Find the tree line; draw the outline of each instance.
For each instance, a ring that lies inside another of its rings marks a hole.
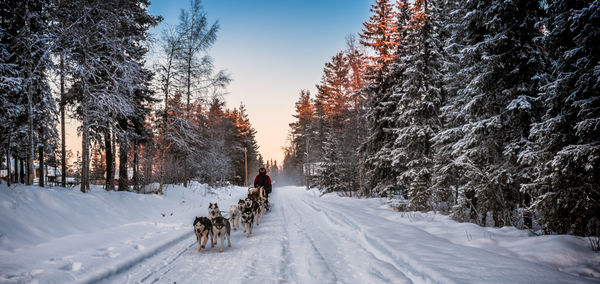
[[[231,183],[244,184],[245,154],[251,171],[263,164],[255,138],[256,131],[252,127],[244,105],[229,110],[224,106],[223,93],[231,78],[224,72],[216,70],[208,51],[216,40],[219,22],[210,23],[199,0],[192,0],[187,10],[182,10],[177,25],[166,27],[158,40],[152,39],[148,31],[163,19],[148,13],[149,0],[121,1],[38,0],[16,1],[1,0],[0,18],[0,164],[9,171],[8,182],[33,184],[34,160],[42,170],[49,165],[62,169],[61,185],[66,186],[69,153],[65,147],[65,119],[69,115],[81,124],[78,130],[81,135],[82,151],[75,164],[83,192],[89,191],[91,179],[102,180],[106,190],[140,190],[149,183],[170,183],[182,183],[186,186],[192,179],[213,185]],[[156,46],[158,59],[146,63],[151,44]],[[44,171],[40,170],[39,185],[44,186]],[[113,176],[118,161],[119,177]],[[134,172],[131,178],[128,174],[131,168]]]
[[[449,214],[457,220],[497,226],[511,225],[521,228],[540,228],[547,233],[570,233],[580,235],[598,235],[600,231],[600,123],[599,66],[600,1],[526,1],[376,0],[371,7],[371,15],[359,34],[361,46],[357,46],[351,36],[345,50],[337,54],[325,65],[322,79],[314,96],[303,89],[296,104],[295,121],[290,124],[289,142],[285,149],[284,173],[299,183],[312,182],[303,178],[314,174],[313,183],[326,191],[342,191],[351,195],[388,197],[396,200],[400,210],[435,211]]]

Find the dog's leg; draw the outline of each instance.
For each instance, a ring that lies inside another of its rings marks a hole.
[[[216,239],[216,235],[214,231],[212,231],[211,238],[211,248],[214,248],[215,246]]]
[[[231,228],[230,224],[227,224],[226,229],[226,235],[228,243],[228,247],[231,247],[230,234],[231,236]]]
[[[195,234],[197,238],[198,247],[198,251],[202,250],[201,249],[201,236],[196,230]]]
[[[223,233],[220,233],[220,247],[219,252],[223,252],[224,239],[225,237]]]
[[[201,247],[204,248],[205,248],[208,241],[208,237],[209,239],[210,234],[208,230],[207,230],[203,232],[203,236],[204,236],[203,242]]]
[[[252,230],[252,223],[254,222],[250,222],[248,225],[248,229],[247,238],[249,238]]]

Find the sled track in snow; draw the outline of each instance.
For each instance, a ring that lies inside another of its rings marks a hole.
[[[189,232],[185,232],[169,241],[158,246],[148,251],[137,256],[119,263],[114,266],[102,271],[93,274],[89,278],[79,282],[88,284],[105,282],[114,276],[119,275],[141,263],[150,258],[163,252],[167,250],[176,244],[180,242],[189,237]],[[177,258],[188,248],[194,245],[193,243],[187,247],[179,253],[173,261]]]
[[[379,260],[390,265],[403,274],[414,283],[433,283],[442,282],[451,283],[451,279],[437,279],[426,274],[420,271],[398,257],[393,255],[383,242],[370,234],[362,230],[359,225],[341,212],[336,211],[332,207],[322,208],[319,207],[305,199],[302,202],[312,209],[322,214],[331,222],[341,227],[345,227],[353,231],[357,236],[361,236],[362,243],[357,240],[357,244],[366,252],[370,255]],[[376,251],[380,256],[375,255],[372,251]]]
[[[161,276],[154,278],[152,282],[150,283],[155,283],[159,281],[163,275],[164,275],[170,272],[172,268],[170,266],[188,250],[192,248],[193,248],[196,243],[195,241],[188,246],[181,249],[178,252],[172,259],[168,261],[165,265],[165,266],[169,268],[165,270],[167,271],[162,272]],[[153,271],[149,273],[149,274],[142,278],[141,282],[144,282],[154,275],[154,274],[159,271]]]

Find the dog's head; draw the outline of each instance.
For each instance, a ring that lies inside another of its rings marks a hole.
[[[206,217],[196,217],[193,224],[194,226],[194,230],[198,233],[200,233],[206,229],[206,227],[204,223],[202,222],[203,220],[201,219]]]
[[[249,197],[248,196],[245,200],[244,208],[251,208],[253,205],[253,200]]]
[[[213,228],[214,226],[217,230],[221,230],[224,226],[225,228],[226,224],[227,220],[225,218],[221,217],[216,217],[213,221]]]
[[[267,198],[265,197],[259,197],[259,198],[258,202],[260,206],[266,206],[266,205],[268,202]]]
[[[241,199],[239,199],[238,204],[238,208],[240,211],[244,211],[243,210],[245,206],[245,200]]]
[[[209,210],[209,217],[210,215],[212,219],[213,218],[218,215],[219,211],[219,208],[217,203],[209,203],[208,212]]]

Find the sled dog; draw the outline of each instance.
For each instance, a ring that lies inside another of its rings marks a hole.
[[[208,211],[209,213],[209,218],[211,221],[215,219],[217,217],[222,216],[222,215],[217,204],[218,203],[209,203]]]
[[[213,218],[212,227],[213,231],[212,232],[212,237],[215,243],[211,243],[213,247],[216,242],[217,244],[217,237],[220,237],[220,247],[219,252],[223,252],[224,239],[227,238],[228,243],[228,247],[231,247],[230,235],[231,231],[230,224],[228,220],[221,216],[220,216]]]
[[[196,217],[193,224],[196,237],[197,237],[198,248],[198,252],[199,251],[206,246],[209,237],[212,231],[212,222],[206,217]],[[204,238],[203,244],[202,242],[202,238]],[[212,244],[212,240],[211,238],[211,242]]]
[[[234,231],[237,231],[239,224],[240,217],[241,213],[237,206],[235,205],[231,205],[230,208],[230,214],[229,216],[231,225]]]
[[[247,237],[249,237],[252,231],[252,227],[254,220],[254,213],[252,209],[250,208],[245,208],[241,215],[241,219],[242,227],[244,232],[247,232]]]
[[[240,213],[240,215],[242,211],[243,213],[245,206],[245,200],[243,199],[239,199],[238,204],[237,206]]]
[[[266,197],[260,197],[257,203],[258,205],[256,216],[256,224],[259,225],[259,222],[262,222],[263,214],[266,207],[268,201]]]
[[[265,196],[265,190],[263,186],[259,186],[261,187],[254,188],[250,188],[248,191],[248,197],[252,199],[254,201],[256,201],[261,197]]]

